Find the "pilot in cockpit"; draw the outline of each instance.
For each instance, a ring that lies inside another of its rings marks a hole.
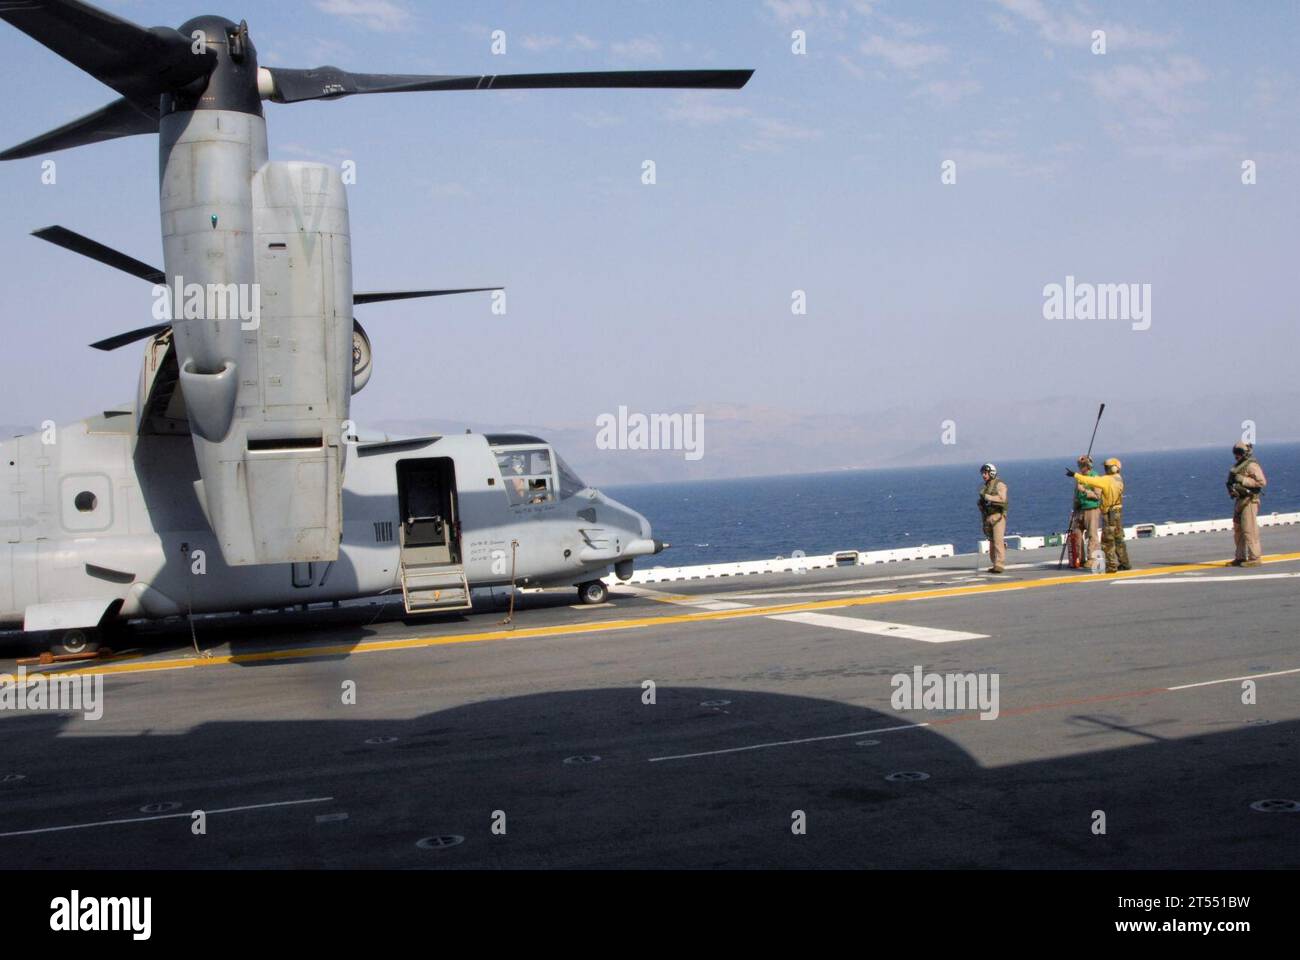
[[[521,453],[510,456],[508,472],[513,475],[507,478],[513,489],[513,495],[512,499],[516,502],[523,502],[527,499],[528,485],[523,476],[526,470],[525,457]]]

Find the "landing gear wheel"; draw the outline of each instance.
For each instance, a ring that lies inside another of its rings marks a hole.
[[[578,593],[581,603],[588,605],[600,604],[606,602],[608,595],[608,589],[602,581],[594,580],[583,583],[578,586]]]
[[[75,628],[55,633],[49,641],[49,651],[56,656],[65,655],[80,655],[98,652],[101,641],[99,631],[94,629]]]

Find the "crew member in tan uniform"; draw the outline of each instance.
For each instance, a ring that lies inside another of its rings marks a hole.
[[[999,574],[1004,573],[1006,513],[1008,506],[1008,491],[1007,484],[998,478],[996,465],[985,463],[981,468],[981,473],[984,483],[979,496],[978,504],[983,520],[983,531],[989,542],[989,552],[992,565],[989,569],[990,573]]]
[[[1114,573],[1131,569],[1124,537],[1122,510],[1124,491],[1124,482],[1120,472],[1122,465],[1118,458],[1110,458],[1105,461],[1104,466],[1106,473],[1102,476],[1090,476],[1075,472],[1072,468],[1065,469],[1066,476],[1074,479],[1076,483],[1099,490],[1101,497],[1101,511],[1103,520],[1102,547],[1106,560],[1106,573]]]
[[[1253,454],[1253,444],[1241,442],[1232,447],[1236,462],[1229,472],[1226,485],[1229,493],[1235,500],[1233,523],[1235,550],[1234,566],[1260,566],[1261,548],[1257,520],[1261,494],[1267,483],[1265,475]]]

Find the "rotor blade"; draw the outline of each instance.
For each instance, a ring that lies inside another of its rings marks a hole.
[[[115,101],[96,111],[0,153],[0,160],[15,160],[121,137],[159,132],[158,107],[154,105],[152,112],[124,98]]]
[[[218,54],[205,44],[202,53],[193,53],[191,39],[169,27],[144,28],[79,0],[0,0],[0,18],[136,103],[146,105],[163,93],[177,89],[212,71]]]
[[[379,293],[367,293],[357,294],[354,298],[354,303],[361,304],[394,300],[496,290],[502,287],[477,288]],[[89,345],[103,351],[111,351],[158,334],[169,328],[171,323],[163,323],[120,334]],[[63,230],[63,228],[47,228],[47,230]],[[69,231],[64,231],[74,237],[79,237]],[[97,246],[94,241],[86,241]]]
[[[459,294],[474,292],[483,292],[504,289],[499,287],[428,290],[416,291],[384,292],[373,292],[355,293],[354,298],[354,305],[360,305],[381,302]]]
[[[107,352],[156,335],[168,329],[172,324],[164,323],[119,334],[109,338],[90,344],[92,348]]]
[[[737,89],[743,87],[752,74],[753,70],[685,70],[578,72],[500,75],[431,76],[351,73],[331,65],[310,70],[268,68],[274,82],[273,101],[287,103],[318,99],[333,99],[358,94],[467,90],[563,88],[658,88]]]
[[[34,231],[32,235],[63,248],[74,252],[154,284],[166,284],[165,272],[61,226],[56,225]]]

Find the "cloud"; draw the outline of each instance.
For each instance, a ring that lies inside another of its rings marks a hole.
[[[821,130],[800,125],[783,119],[758,117],[753,119],[753,136],[740,144],[744,150],[771,152],[799,143],[819,139],[823,136]]]
[[[823,19],[830,16],[832,12],[828,4],[820,0],[765,0],[765,5],[772,15],[779,21],[786,24],[801,22],[806,22],[816,19]]]
[[[875,0],[784,0],[765,0],[763,20],[769,25],[774,23],[786,29],[796,28],[807,30],[818,51],[841,46],[851,42],[852,22],[855,14],[865,18],[872,16]]]
[[[887,39],[879,35],[873,35],[860,46],[860,51],[869,56],[883,59],[898,69],[912,71],[929,64],[939,62],[947,58],[948,50],[944,45],[917,43],[902,39]]]
[[[776,118],[758,118],[755,122],[761,135],[772,140],[805,140],[821,138],[821,131]]]
[[[626,122],[626,118],[620,115],[601,110],[591,110],[573,114],[575,118],[590,128],[597,129],[603,129],[620,125]]]
[[[975,80],[967,79],[950,81],[941,79],[931,81],[918,86],[910,96],[915,97],[923,97],[940,106],[951,106],[968,96],[978,93],[982,90],[982,84]]]
[[[839,64],[856,77],[863,80],[868,72],[857,60],[861,55],[884,60],[895,68],[909,71],[948,58],[948,48],[940,44],[919,42],[920,38],[934,31],[930,25],[892,16],[879,9],[877,0],[846,0],[833,4],[817,0],[766,0],[765,6],[770,18],[786,26],[810,27],[810,36],[814,31],[817,49],[831,51]],[[870,24],[875,33],[862,42],[862,22]]]
[[[1199,106],[1192,93],[1193,88],[1207,80],[1208,73],[1193,57],[1179,55],[1167,58],[1163,63],[1153,62],[1145,65],[1121,64],[1094,72],[1089,77],[1089,84],[1094,94],[1109,105],[1133,118],[1154,115],[1169,118],[1188,113]]]
[[[837,56],[837,60],[843,68],[857,79],[862,80],[866,78],[867,72],[864,68],[855,62],[847,55],[841,54]]]
[[[821,130],[780,118],[754,115],[751,109],[716,99],[714,95],[706,93],[686,93],[678,96],[673,105],[666,110],[665,115],[668,119],[694,127],[716,126],[728,123],[737,124],[742,136],[740,147],[745,150],[771,152],[798,143],[818,139],[823,135]]]
[[[916,38],[931,32],[930,28],[924,25],[904,20],[879,12],[874,14],[873,19],[888,26],[895,36],[901,38]]]
[[[561,37],[550,35],[526,35],[520,40],[520,44],[524,49],[534,52],[542,52],[561,45],[564,41]]]
[[[351,58],[351,49],[346,45],[337,41],[321,38],[309,38],[300,41],[298,52],[300,56],[305,57],[305,61],[314,64],[342,63]]]
[[[748,108],[719,101],[715,95],[704,93],[679,94],[674,103],[665,111],[665,115],[672,120],[685,123],[691,126],[708,126],[747,117],[751,112]]]
[[[663,56],[663,48],[661,43],[655,38],[648,36],[641,36],[625,41],[615,41],[610,44],[610,51],[617,58],[627,60],[640,61],[661,60]]]
[[[1128,151],[1134,157],[1161,159],[1172,167],[1182,168],[1209,160],[1222,161],[1225,168],[1235,170],[1245,148],[1244,142],[1238,135],[1221,133],[1200,137],[1190,142],[1169,141],[1162,143],[1145,142],[1133,144]]]
[[[462,184],[457,182],[434,183],[429,189],[429,196],[434,199],[466,199],[472,196],[471,191]]]
[[[1052,45],[1076,47],[1081,50],[1089,50],[1092,43],[1092,31],[1099,29],[1105,31],[1108,54],[1117,50],[1151,50],[1168,48],[1174,40],[1171,36],[1149,32],[1097,18],[1084,19],[1058,7],[1049,8],[1042,0],[994,0],[1000,8],[1036,27],[1041,37]],[[994,21],[998,28],[1007,32],[1015,32],[1011,21],[1002,15],[994,13]]]
[[[958,179],[973,171],[1006,171],[1018,177],[1051,177],[1058,174],[1067,156],[1074,150],[1069,144],[1058,144],[1047,151],[1047,159],[1031,160],[1018,150],[952,146],[940,152],[940,162],[950,160],[956,163]]]
[[[315,6],[324,13],[344,18],[376,32],[396,32],[409,28],[413,18],[409,9],[397,0],[315,0]]]
[[[1022,157],[1016,152],[963,148],[951,148],[942,152],[942,160],[950,160],[956,162],[958,178],[964,172],[972,170],[1019,170],[1022,166]]]
[[[1253,112],[1266,129],[1283,128],[1295,129],[1300,123],[1300,99],[1296,99],[1297,81],[1294,75],[1288,71],[1274,67],[1260,67],[1256,72],[1248,87],[1243,101],[1248,110]]]
[[[1012,18],[1002,13],[996,12],[990,13],[990,18],[996,29],[1003,33],[1015,35],[1019,33],[1019,29],[1016,21]]]
[[[1096,72],[1089,76],[1089,85],[1107,112],[1103,119],[1103,127],[1110,136],[1121,143],[1129,155],[1144,160],[1160,160],[1172,169],[1181,170],[1197,165],[1214,164],[1226,169],[1234,169],[1241,158],[1248,155],[1246,141],[1236,132],[1207,129],[1202,123],[1188,123],[1190,116],[1207,107],[1201,93],[1211,74],[1195,59],[1188,56],[1171,56],[1163,59]]]
[[[1270,110],[1280,102],[1285,91],[1289,89],[1294,89],[1294,84],[1283,82],[1277,71],[1261,70],[1257,72],[1252,85],[1252,91],[1246,102],[1251,109],[1262,112]]]
[[[568,38],[555,35],[530,35],[522,36],[518,44],[529,52],[545,52],[562,47],[566,50],[590,51],[598,49],[601,44],[586,34],[575,34]]]

